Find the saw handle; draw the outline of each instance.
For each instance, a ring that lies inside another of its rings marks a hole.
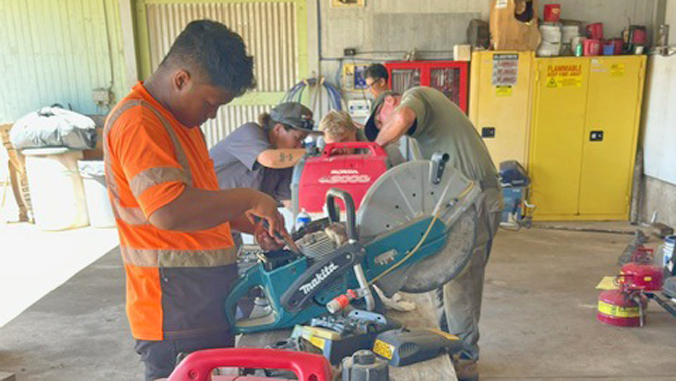
[[[354,142],[330,143],[325,145],[322,156],[331,156],[335,150],[344,148],[351,149],[361,149],[368,150],[371,156],[387,156],[387,154],[383,147],[373,142],[362,142],[358,141]]]
[[[237,307],[240,300],[247,296],[250,290],[256,287],[260,287],[265,289],[266,284],[260,266],[256,265],[247,271],[245,275],[239,281],[235,283],[225,302],[225,314],[230,326],[234,332],[241,333],[253,332],[266,329],[274,329],[276,321],[255,321],[255,319],[249,319],[245,318],[241,320],[237,321]],[[276,312],[277,305],[273,302],[271,306]]]
[[[330,222],[340,222],[340,210],[336,205],[335,199],[338,198],[342,200],[345,206],[347,216],[346,219],[346,225],[347,237],[349,241],[356,242],[358,239],[356,228],[356,216],[355,205],[352,197],[349,192],[336,188],[330,188],[326,194],[326,204]]]
[[[248,348],[221,348],[197,351],[187,356],[174,370],[167,381],[210,381],[213,370],[220,367],[237,367],[271,369],[281,369],[291,371],[297,375],[299,381],[330,381],[332,377],[331,367],[327,359],[322,356],[314,354],[274,349]]]

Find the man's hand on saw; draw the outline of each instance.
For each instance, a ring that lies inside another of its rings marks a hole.
[[[270,235],[267,229],[263,225],[262,221],[258,221],[260,222],[256,224],[254,234],[257,242],[263,251],[270,251],[282,249],[284,246],[284,241],[276,237]]]
[[[256,216],[267,223],[267,234],[271,237],[277,238],[276,235],[290,239],[289,233],[286,231],[283,217],[279,212],[277,208],[277,202],[269,196],[261,192],[256,192],[250,204],[251,206],[249,210],[244,213],[252,224],[257,225]],[[257,226],[256,227],[256,232],[259,230]],[[264,222],[260,221],[263,225]]]

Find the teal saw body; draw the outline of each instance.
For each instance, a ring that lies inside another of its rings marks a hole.
[[[283,265],[270,269],[260,263],[249,269],[235,286],[225,306],[228,319],[236,332],[251,332],[291,327],[327,313],[326,304],[336,297],[345,294],[347,290],[368,289],[375,284],[388,296],[400,290],[410,292],[426,292],[437,288],[457,276],[469,259],[475,242],[476,211],[474,203],[481,189],[453,168],[445,168],[439,162],[420,160],[402,164],[389,170],[374,183],[364,197],[359,212],[355,211],[349,192],[341,190],[329,190],[342,198],[347,210],[346,227],[348,241],[321,257],[300,256]],[[237,302],[253,290],[257,288],[268,301],[268,313],[260,317],[236,320]],[[333,222],[341,221],[333,200],[330,196],[327,204]]]

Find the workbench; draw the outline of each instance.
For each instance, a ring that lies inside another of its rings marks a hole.
[[[443,355],[433,359],[404,367],[389,367],[391,381],[456,381],[457,379],[453,365],[448,355]],[[412,328],[438,328],[436,315],[430,294],[424,294],[403,294],[404,298],[416,303],[416,309],[410,312],[387,311],[387,317],[400,321],[404,326]],[[272,343],[285,339],[291,335],[291,329],[240,335],[237,341],[237,347],[255,347],[262,348]]]

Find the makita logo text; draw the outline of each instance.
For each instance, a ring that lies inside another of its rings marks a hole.
[[[299,289],[306,295],[312,291],[322,282],[327,278],[340,267],[335,264],[336,263],[331,262],[331,263],[323,267],[319,273],[315,274],[314,278],[309,282],[305,284],[301,285]]]

